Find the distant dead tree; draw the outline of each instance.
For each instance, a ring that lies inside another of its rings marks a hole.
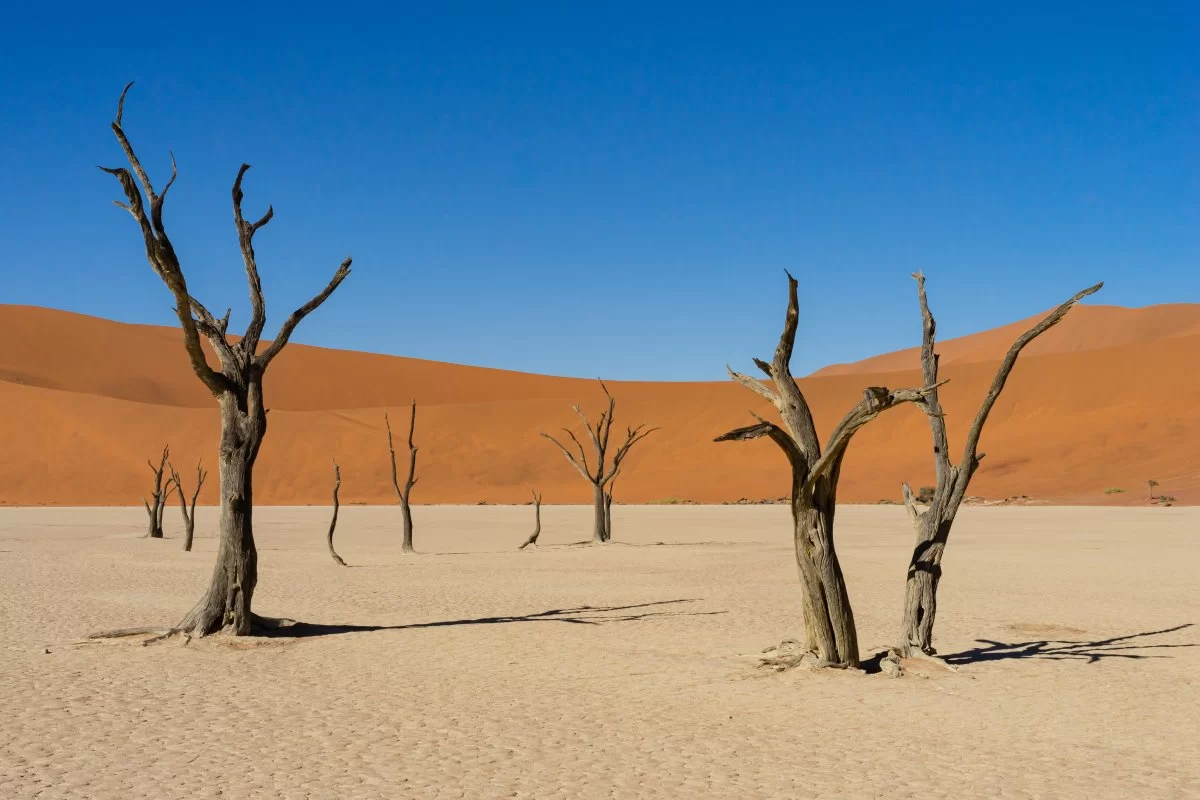
[[[385,415],[385,425],[387,429],[388,446],[390,458],[392,483],[401,508],[403,520],[403,534],[402,553],[415,553],[413,545],[413,523],[410,504],[410,498],[411,490],[418,480],[415,476],[416,461],[418,449],[413,442],[413,434],[415,429],[416,403],[414,398],[412,404],[408,444],[410,455],[408,476],[403,491],[399,485],[396,464],[396,459],[391,428],[386,412]]]
[[[659,428],[646,428],[645,424],[628,428],[624,440],[614,453],[611,465],[606,463],[615,410],[615,399],[601,380],[600,385],[608,401],[608,406],[593,426],[577,404],[571,407],[582,420],[595,452],[596,462],[594,467],[590,465],[584,447],[570,429],[562,428],[578,450],[578,458],[557,439],[543,431],[540,435],[555,444],[583,477],[593,485],[594,515],[593,544],[603,544],[611,539],[611,521],[609,515],[611,504],[611,494],[608,487],[619,471],[631,448]]]
[[[541,531],[540,510],[542,495],[535,490],[531,490],[535,514],[535,524],[534,529],[530,536],[517,549],[522,550],[528,547],[531,549],[537,549],[537,541]]]
[[[340,474],[340,468],[335,459],[333,462],[334,476],[334,484],[332,492],[332,499],[333,507],[332,516],[328,530],[327,539],[328,550],[333,560],[339,565],[345,567],[346,565],[342,558],[338,555],[334,547],[333,540],[337,522],[339,509],[339,492],[341,483]]]
[[[774,382],[774,390],[757,380],[727,368],[732,379],[768,401],[780,412],[784,427],[756,416],[757,424],[737,429],[717,437],[714,441],[735,441],[768,437],[780,447],[790,462],[792,474],[790,498],[794,532],[794,549],[802,588],[805,640],[794,662],[815,657],[818,665],[856,667],[859,661],[859,648],[853,614],[844,578],[834,547],[834,523],[836,492],[843,458],[854,434],[879,414],[902,403],[919,402],[928,395],[932,387],[892,390],[882,387],[866,388],[863,398],[834,428],[822,453],[811,411],[789,368],[798,326],[797,281],[788,273],[789,301],[783,331],[771,364],[755,358],[755,364]]]
[[[144,538],[163,538],[163,532],[162,523],[164,510],[171,491],[170,481],[164,486],[163,479],[169,455],[169,446],[165,446],[162,452],[159,465],[155,467],[149,459],[147,463],[154,477],[153,491],[150,500],[143,498],[148,516],[148,531]]]
[[[930,389],[921,405],[926,410],[932,435],[936,483],[926,510],[919,511],[909,483],[902,486],[905,504],[916,533],[917,542],[908,567],[899,656],[934,655],[932,636],[936,612],[937,589],[942,572],[941,561],[950,531],[969,484],[985,454],[977,452],[981,432],[1023,348],[1062,319],[1079,300],[1098,291],[1104,284],[1099,283],[1076,294],[1019,337],[1010,348],[1000,366],[967,434],[962,458],[957,465],[951,463],[945,420],[939,398],[938,355],[935,351],[936,322],[928,307],[924,274],[917,272],[912,275],[916,281],[923,324],[922,364],[924,381]]]
[[[189,292],[181,265],[165,228],[162,214],[164,199],[178,174],[172,156],[172,175],[160,194],[155,193],[150,179],[122,129],[123,104],[131,82],[122,92],[112,129],[131,168],[101,168],[118,179],[128,202],[115,203],[130,213],[140,228],[149,264],[172,293],[191,368],[216,399],[221,411],[220,466],[220,536],[216,563],[207,592],[177,626],[166,632],[202,636],[224,630],[236,635],[250,634],[253,626],[279,624],[252,614],[252,601],[257,579],[257,556],[252,527],[252,471],[267,429],[267,410],[264,406],[263,381],[265,371],[286,345],[298,324],[325,301],[350,273],[351,259],[345,259],[324,289],[286,318],[275,339],[262,353],[258,349],[266,320],[266,308],[253,245],[253,236],[273,218],[272,207],[258,221],[248,222],[242,215],[242,180],[250,165],[242,164],[231,188],[234,220],[248,281],[252,314],[243,338],[232,343],[227,335],[229,311],[219,320]],[[203,334],[220,362],[220,369],[211,368],[200,342]],[[97,636],[128,635],[129,631],[104,633]]]
[[[195,516],[195,509],[199,493],[208,473],[202,467],[202,463],[198,459],[197,468],[197,481],[195,490],[191,496],[190,511],[180,475],[168,460],[168,468],[170,472],[170,483],[178,495],[182,514],[185,526],[184,551],[190,553],[193,543]]]
[[[1155,499],[1154,490],[1158,487],[1159,483],[1158,481],[1151,479],[1148,482],[1150,498],[1148,498],[1152,501]]]

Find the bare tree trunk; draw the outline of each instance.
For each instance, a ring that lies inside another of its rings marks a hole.
[[[582,476],[593,485],[594,499],[594,523],[592,544],[606,543],[611,537],[611,521],[609,512],[612,500],[610,485],[620,471],[624,460],[633,446],[658,428],[647,428],[643,425],[627,428],[626,438],[614,455],[611,467],[605,464],[615,412],[615,400],[601,380],[600,385],[608,401],[608,407],[601,415],[597,423],[593,426],[577,404],[572,408],[585,424],[585,429],[593,445],[596,461],[594,469],[590,466],[584,447],[571,430],[563,429],[578,450],[578,457],[558,440],[543,431],[540,435],[555,444]]]
[[[937,592],[942,574],[941,562],[952,526],[972,478],[984,457],[977,449],[982,430],[1024,346],[1059,322],[1078,301],[1101,289],[1102,283],[1079,292],[1018,338],[1009,349],[968,432],[962,458],[957,465],[950,462],[948,437],[938,391],[939,357],[935,350],[936,323],[928,305],[924,275],[918,272],[913,275],[918,285],[918,295],[923,325],[922,366],[925,383],[933,387],[921,405],[927,413],[932,435],[936,483],[926,511],[918,509],[910,487],[906,482],[902,488],[905,505],[916,534],[916,543],[906,573],[905,598],[898,651],[900,658],[936,654],[933,644],[933,629],[937,611]]]
[[[396,449],[392,442],[392,424],[388,420],[387,414],[383,414],[383,424],[387,427],[388,453],[392,462],[392,488],[396,490],[396,498],[400,504],[400,513],[404,523],[404,537],[400,552],[415,553],[413,546],[413,529],[412,508],[409,504],[408,499],[417,483],[417,447],[413,443],[413,433],[417,427],[417,400],[412,401],[412,415],[408,424],[408,477],[402,490],[396,472]]]
[[[193,544],[195,511],[198,495],[203,485],[207,474],[202,467],[202,461],[197,462],[197,483],[191,499],[190,514],[187,500],[179,473],[174,468],[168,460],[168,467],[171,476],[170,483],[178,494],[185,529],[184,552],[190,552]]]
[[[903,403],[924,401],[931,388],[890,390],[883,387],[868,387],[861,402],[849,411],[833,430],[822,452],[808,403],[789,370],[798,322],[797,282],[789,273],[789,302],[783,331],[771,363],[755,359],[757,365],[773,380],[774,388],[729,369],[731,378],[770,402],[782,416],[783,427],[758,417],[758,424],[733,430],[719,437],[715,441],[749,440],[768,436],[787,456],[792,472],[791,508],[793,517],[794,549],[802,590],[802,609],[805,627],[803,652],[786,665],[795,665],[806,657],[815,657],[819,664],[849,667],[858,666],[859,652],[855,623],[844,577],[836,554],[833,535],[837,485],[842,461],[853,435],[882,412]],[[769,658],[770,664],[783,664],[785,659]]]
[[[531,490],[535,513],[535,524],[534,529],[530,536],[519,546],[518,550],[522,550],[527,547],[531,549],[537,549],[537,541],[540,535],[541,529],[540,510],[542,495],[535,490]]]
[[[592,544],[604,544],[607,540],[607,497],[603,485],[598,483],[593,485],[594,503],[594,526]]]
[[[260,354],[258,350],[266,319],[266,307],[252,241],[256,233],[274,217],[271,207],[258,221],[248,222],[242,215],[242,181],[250,165],[241,164],[232,188],[234,219],[250,292],[251,320],[242,339],[232,343],[227,336],[229,312],[219,320],[196,298],[190,295],[184,274],[162,219],[163,202],[178,173],[173,157],[173,174],[159,195],[122,129],[123,104],[132,82],[123,89],[112,128],[130,167],[101,168],[118,179],[128,202],[116,203],[134,217],[144,241],[146,256],[153,270],[172,293],[191,369],[219,403],[221,417],[220,464],[219,474],[221,510],[217,559],[208,591],[179,624],[168,632],[202,636],[223,630],[238,635],[248,634],[257,618],[250,611],[257,578],[257,553],[253,536],[253,469],[266,429],[267,414],[263,403],[262,380],[267,367],[287,344],[295,328],[310,313],[324,303],[349,274],[351,259],[344,260],[324,289],[286,318],[274,340]],[[204,335],[220,362],[220,369],[212,369],[199,336]]]
[[[220,398],[222,421],[219,480],[222,501],[217,559],[209,589],[201,600],[177,627],[178,631],[202,636],[224,630],[237,635],[250,634],[252,623],[251,605],[257,581],[257,552],[253,535],[253,469],[266,428],[267,419],[259,386],[253,384],[243,396],[231,391]]]
[[[340,474],[340,468],[335,460],[333,464],[335,479],[332,495],[332,500],[333,508],[331,521],[328,529],[327,542],[329,552],[333,560],[339,565],[344,567],[346,565],[342,558],[338,555],[334,547],[333,539],[338,517],[339,507],[339,491],[341,483]]]
[[[144,500],[148,516],[148,526],[146,538],[163,538],[163,529],[162,525],[163,511],[170,492],[170,481],[164,486],[163,479],[169,455],[169,446],[163,448],[160,463],[156,469],[152,462],[147,462],[154,477],[154,484],[151,496],[152,502]]]

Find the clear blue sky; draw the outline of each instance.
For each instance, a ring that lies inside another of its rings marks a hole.
[[[50,306],[133,322],[171,324],[170,296],[145,262],[135,224],[109,201],[120,196],[117,182],[94,167],[122,162],[109,127],[122,84],[135,78],[124,125],[154,177],[166,180],[172,148],[181,168],[165,216],[193,292],[214,310],[234,306],[234,327],[245,324],[247,299],[229,208],[229,187],[241,160],[255,165],[245,184],[248,217],[274,205],[277,218],[255,241],[268,297],[268,332],[326,281],[346,253],[355,258],[354,274],[300,329],[296,341],[547,373],[634,379],[711,379],[773,349],[785,301],[784,267],[802,280],[802,329],[794,366],[798,373],[919,342],[912,270],[924,269],[943,337],[989,328],[1045,309],[1100,278],[1108,284],[1097,302],[1131,306],[1200,299],[1200,5],[1080,3],[1051,12],[1040,3],[883,4],[842,11],[829,4],[428,3],[363,6],[340,4],[241,4],[186,13],[119,4],[21,4],[5,10],[0,50],[0,142],[5,176],[1,302]]]

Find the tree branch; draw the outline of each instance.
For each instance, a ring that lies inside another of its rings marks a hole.
[[[977,414],[967,435],[963,458],[960,468],[964,474],[971,474],[978,463],[977,448],[982,429],[996,401],[1000,395],[1020,353],[1026,345],[1059,322],[1075,304],[1085,297],[1095,293],[1103,287],[1103,281],[1077,293],[1071,298],[1059,306],[1037,324],[1019,337],[1009,349]]]
[[[273,216],[273,207],[269,206],[265,215],[258,222],[251,224],[244,219],[241,206],[243,198],[242,181],[245,174],[250,168],[249,164],[243,163],[239,169],[232,190],[233,212],[241,251],[247,276],[252,313],[251,319],[241,345],[242,349],[251,357],[255,354],[266,320],[265,302],[253,246],[253,237],[257,230],[267,224]]]
[[[842,418],[831,434],[824,452],[813,466],[802,487],[805,493],[810,494],[819,479],[830,476],[838,470],[845,453],[854,434],[881,413],[897,405],[910,402],[923,402],[934,387],[908,388],[890,391],[885,387],[869,387],[864,392],[864,398]]]
[[[778,409],[782,409],[782,401],[780,396],[766,386],[761,382],[746,375],[736,372],[728,365],[726,365],[727,371],[730,376],[733,380],[761,397],[765,399]],[[766,362],[756,361],[756,363],[762,364]]]
[[[222,374],[209,366],[200,343],[198,329],[191,310],[191,300],[180,264],[162,222],[162,197],[155,194],[148,175],[136,155],[122,128],[123,107],[126,95],[133,83],[129,82],[121,93],[116,116],[111,127],[127,159],[149,197],[151,217],[147,219],[141,193],[129,170],[122,168],[100,168],[118,179],[129,202],[125,204],[117,203],[135,218],[142,232],[147,260],[174,296],[176,313],[184,333],[185,347],[194,372],[214,395],[218,396],[229,388],[229,382]],[[167,188],[174,182],[177,170],[172,156],[173,174]]]
[[[939,355],[935,352],[936,322],[929,309],[925,287],[925,276],[919,271],[911,275],[917,283],[923,330],[921,356],[924,385],[935,387],[929,394],[921,405],[926,412],[931,431],[933,441],[936,482],[940,488],[950,477],[950,463],[946,425],[937,389],[939,364]]]
[[[602,485],[614,480],[621,467],[626,456],[633,446],[660,428],[655,427],[646,429],[643,424],[633,428],[628,428],[625,440],[618,448],[614,455],[612,467],[601,481]]]
[[[264,369],[279,353],[286,345],[292,333],[301,320],[318,307],[326,300],[350,273],[352,259],[348,257],[343,261],[327,286],[316,296],[291,314],[284,323],[272,344],[265,352],[255,357],[258,364]]]
[[[560,442],[555,438],[542,430],[539,435],[555,444],[561,450],[568,460],[579,472],[583,477],[591,483],[596,483],[597,479],[590,474],[576,459],[574,455]]]
[[[794,469],[798,468],[807,473],[807,461],[803,453],[789,434],[778,425],[754,415],[757,420],[757,424],[734,429],[713,439],[714,442],[734,441],[744,441],[768,437],[777,444],[787,457]]]

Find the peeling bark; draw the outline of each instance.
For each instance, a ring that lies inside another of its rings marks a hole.
[[[802,589],[802,612],[805,626],[803,652],[822,665],[856,667],[859,661],[859,650],[852,608],[834,544],[834,523],[837,487],[842,460],[854,434],[882,412],[904,403],[921,401],[933,387],[892,390],[882,387],[867,387],[862,401],[849,411],[833,430],[822,452],[808,403],[789,369],[798,325],[797,281],[788,273],[789,302],[783,330],[771,363],[755,359],[755,363],[771,380],[775,388],[729,369],[731,378],[771,403],[781,415],[782,426],[756,416],[757,424],[737,429],[718,437],[714,441],[737,441],[767,437],[777,444],[787,457],[792,471],[791,494],[794,552]]]
[[[633,446],[658,429],[643,425],[627,428],[626,436],[613,455],[611,464],[606,463],[615,411],[615,399],[601,380],[600,385],[608,401],[606,410],[602,412],[596,424],[592,425],[578,405],[572,407],[582,421],[593,446],[596,462],[594,468],[590,465],[583,445],[570,429],[562,428],[578,451],[578,457],[557,439],[544,431],[539,434],[556,445],[583,478],[593,485],[594,522],[592,544],[603,544],[610,540],[612,531],[609,510],[611,503],[611,484],[620,470],[626,457]]]
[[[977,451],[982,430],[1023,348],[1062,319],[1077,302],[1103,288],[1101,283],[1080,291],[1019,337],[1010,348],[1000,366],[967,434],[963,455],[958,465],[950,461],[947,431],[938,393],[939,356],[936,352],[936,322],[928,307],[924,275],[919,272],[912,275],[917,283],[923,330],[921,357],[924,380],[932,389],[920,405],[926,411],[932,435],[936,483],[926,509],[920,511],[909,484],[902,485],[905,506],[916,533],[916,544],[907,569],[904,609],[902,617],[899,656],[934,655],[933,630],[937,612],[937,592],[942,573],[941,562],[952,526],[972,478],[985,455]]]
[[[232,193],[234,220],[249,287],[252,315],[242,339],[232,343],[227,336],[229,311],[219,320],[198,300],[190,295],[184,274],[162,220],[162,205],[179,172],[172,155],[172,175],[160,194],[156,193],[122,128],[123,105],[131,82],[122,92],[112,129],[131,168],[101,168],[119,180],[127,201],[115,204],[129,212],[139,226],[150,266],[172,293],[190,366],[218,402],[222,421],[219,451],[220,517],[218,555],[209,587],[199,602],[171,632],[202,636],[221,631],[243,636],[262,620],[250,611],[257,580],[257,554],[253,534],[253,469],[268,423],[263,398],[263,377],[269,365],[286,345],[298,324],[325,301],[350,273],[351,259],[345,258],[323,290],[289,316],[270,345],[260,354],[258,347],[265,324],[266,309],[253,246],[253,236],[274,217],[271,208],[255,222],[245,220],[242,213],[242,181],[250,165],[242,164],[234,181]],[[205,336],[220,362],[219,370],[210,366],[199,339]]]

